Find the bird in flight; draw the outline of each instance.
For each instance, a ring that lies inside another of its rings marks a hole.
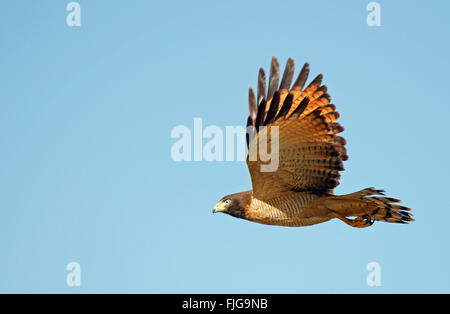
[[[321,73],[304,89],[310,71],[309,64],[305,63],[291,88],[294,72],[294,61],[289,57],[280,84],[279,65],[277,59],[272,57],[267,93],[265,73],[262,67],[259,71],[256,98],[253,89],[249,88],[249,116],[247,122],[247,144],[249,151],[247,162],[253,189],[225,196],[214,206],[213,213],[220,212],[261,224],[297,227],[317,224],[336,218],[353,227],[362,228],[370,226],[376,221],[382,221],[396,223],[407,223],[414,220],[409,208],[399,205],[400,200],[386,197],[383,190],[368,188],[347,195],[334,195],[333,190],[339,183],[340,171],[344,170],[343,161],[348,159],[345,139],[338,134],[345,129],[336,121],[339,117],[335,105],[331,104],[327,88],[322,82],[323,77]],[[251,158],[250,151],[265,141],[270,143],[278,141],[277,150],[278,166],[272,171],[262,171],[262,166],[268,162],[258,158]],[[275,128],[279,131],[273,135],[269,130]]]

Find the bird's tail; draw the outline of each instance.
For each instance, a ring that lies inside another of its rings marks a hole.
[[[375,221],[381,221],[397,223],[409,223],[410,221],[414,221],[410,212],[410,208],[399,205],[400,200],[398,199],[386,197],[383,190],[377,190],[373,188],[366,188],[366,189],[350,194],[338,196],[332,196],[328,198],[325,203],[333,216],[342,220],[348,224],[355,227],[366,227],[370,225]],[[346,217],[358,217],[352,220]]]

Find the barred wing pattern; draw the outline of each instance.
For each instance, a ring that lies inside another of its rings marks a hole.
[[[309,64],[305,63],[291,89],[290,88],[294,72],[294,61],[289,57],[281,82],[279,86],[279,65],[277,60],[274,56],[272,60],[267,93],[264,69],[260,69],[258,77],[257,100],[252,89],[249,90],[249,114],[247,126],[254,126],[257,132],[247,134],[247,143],[249,147],[268,140],[270,144],[270,128],[277,125],[279,133],[279,162],[277,170],[273,172],[261,172],[261,165],[265,163],[258,159],[252,162],[247,156],[247,163],[251,177],[253,188],[253,197],[263,200],[268,200],[281,193],[289,191],[308,191],[316,193],[332,193],[334,188],[339,184],[340,175],[339,171],[344,170],[343,161],[348,158],[345,147],[345,139],[337,134],[343,131],[343,127],[336,123],[339,116],[334,105],[330,103],[330,96],[325,85],[321,85],[323,76],[319,75],[304,89],[305,84],[309,74]]]

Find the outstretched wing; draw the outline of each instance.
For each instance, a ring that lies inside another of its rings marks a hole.
[[[258,78],[257,101],[252,89],[249,90],[249,105],[250,113],[247,124],[248,131],[254,128],[255,132],[249,132],[247,136],[247,144],[250,150],[257,151],[258,144],[265,143],[270,147],[273,140],[270,135],[273,126],[278,127],[278,166],[275,171],[263,172],[261,166],[269,162],[262,162],[260,158],[251,158],[247,157],[247,163],[251,177],[253,188],[253,196],[262,200],[268,200],[288,191],[309,191],[319,193],[332,193],[333,189],[339,184],[340,170],[344,170],[342,162],[348,158],[345,147],[345,139],[337,135],[344,130],[336,121],[339,116],[334,105],[330,103],[330,98],[325,85],[321,85],[323,76],[319,75],[303,90],[309,73],[309,66],[306,62],[291,89],[290,88],[294,72],[294,61],[289,57],[279,88],[279,67],[277,59],[273,56],[267,94],[264,70],[260,69]]]

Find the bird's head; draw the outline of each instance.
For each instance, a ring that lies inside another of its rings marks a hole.
[[[238,193],[228,195],[224,197],[217,203],[213,209],[213,213],[219,212],[228,214],[232,216],[237,217],[243,218],[246,210],[249,206],[251,201],[251,191],[244,192]]]

